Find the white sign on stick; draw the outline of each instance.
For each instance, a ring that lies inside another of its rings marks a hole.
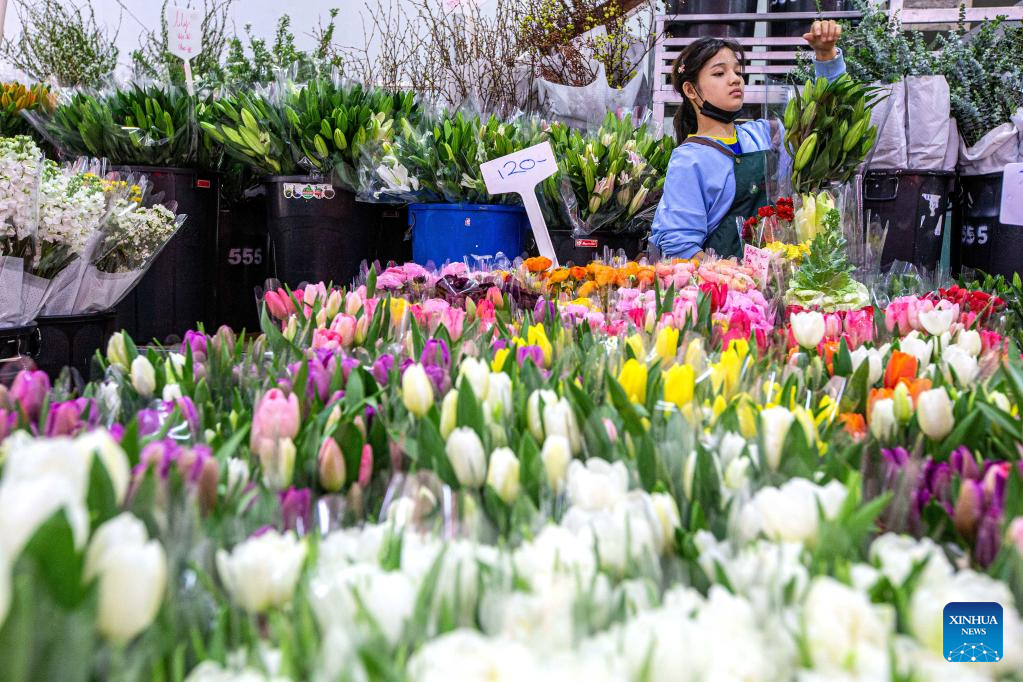
[[[1012,163],[1006,165],[1004,170],[1000,212],[1000,222],[1007,225],[1016,225],[1023,226],[1023,163]]]
[[[194,85],[190,62],[201,50],[202,28],[202,15],[200,11],[168,5],[166,9],[165,19],[168,27],[168,51],[183,60],[187,87],[189,95],[194,95]]]
[[[522,198],[540,254],[550,259],[557,268],[558,261],[535,191],[537,185],[558,171],[557,162],[549,141],[540,144],[482,164],[480,169],[488,190],[491,194],[518,193]]]

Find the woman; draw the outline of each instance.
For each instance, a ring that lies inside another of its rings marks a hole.
[[[676,137],[679,144],[669,162],[663,195],[653,220],[651,241],[665,257],[689,258],[702,255],[708,248],[725,257],[741,255],[741,244],[736,219],[744,220],[769,203],[764,185],[766,152],[780,148],[783,134],[777,121],[759,120],[734,126],[744,102],[743,55],[738,43],[726,39],[701,38],[686,48],[674,62],[673,85],[685,100],[674,119]],[[815,50],[815,73],[834,81],[846,71],[844,61],[836,45],[842,28],[833,21],[817,21],[803,38]]]

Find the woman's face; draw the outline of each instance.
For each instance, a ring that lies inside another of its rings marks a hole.
[[[700,98],[695,100],[697,105],[705,99],[714,105],[727,111],[736,111],[742,107],[744,98],[744,80],[742,76],[742,66],[736,54],[730,48],[722,48],[703,66],[697,77]],[[698,93],[694,91],[690,97]]]

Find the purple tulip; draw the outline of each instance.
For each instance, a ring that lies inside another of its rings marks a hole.
[[[49,379],[45,372],[40,371],[22,370],[16,376],[10,390],[10,395],[21,407],[30,420],[34,420],[38,417],[43,403],[51,387]]]
[[[446,372],[450,369],[451,363],[451,357],[449,349],[447,345],[443,340],[437,339],[430,339],[425,343],[423,351],[420,358],[420,362],[426,367],[434,366],[442,369]]]
[[[14,429],[17,423],[17,415],[15,411],[0,408],[0,441],[3,441]]]
[[[186,355],[186,349],[190,347],[193,359],[195,363],[205,362],[208,354],[208,339],[204,333],[192,330],[189,330],[185,335],[181,348],[181,353]]]
[[[444,395],[451,389],[451,380],[448,372],[440,367],[434,366],[424,366],[425,372],[431,381],[438,395]]]
[[[133,469],[133,476],[137,478],[143,476],[152,466],[162,481],[168,478],[170,467],[177,458],[181,448],[176,442],[170,439],[163,439],[148,443],[142,450],[140,454],[139,462]]]
[[[961,446],[953,451],[950,456],[949,461],[953,470],[962,478],[975,479],[979,477],[979,469],[977,465],[976,459],[967,447]]]
[[[393,355],[387,354],[383,354],[374,362],[371,369],[371,373],[376,381],[382,386],[386,386],[389,381],[390,374],[394,366],[395,362]]]
[[[534,345],[528,346],[519,346],[516,351],[516,360],[520,367],[529,359],[538,367],[543,367],[545,363],[544,352],[542,348]]]
[[[138,427],[139,435],[143,437],[155,434],[160,431],[162,424],[162,418],[159,412],[153,409],[143,409],[138,412],[136,416]]]
[[[94,426],[98,418],[93,399],[79,398],[78,399],[57,403],[51,407],[48,413],[44,433],[47,437],[66,436],[71,436],[76,434],[84,428]],[[87,415],[87,421],[83,421],[82,414]]]
[[[535,304],[533,312],[534,322],[543,322],[549,314],[552,318],[555,313],[555,304],[541,297]]]
[[[341,365],[345,384],[346,385],[352,371],[359,367],[360,362],[354,358],[346,357],[341,360]]]
[[[977,537],[974,550],[974,558],[980,566],[987,567],[994,561],[1000,549],[1001,543],[1001,528],[1002,514],[1001,510],[992,507],[986,511],[977,528]]]
[[[301,536],[311,528],[311,490],[307,488],[303,489],[290,488],[279,494],[284,530],[296,530]]]

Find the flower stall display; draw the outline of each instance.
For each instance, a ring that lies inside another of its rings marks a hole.
[[[852,277],[854,269],[849,262],[844,235],[840,226],[840,216],[837,210],[832,209],[825,218],[823,230],[816,234],[810,244],[809,251],[792,277],[785,295],[785,304],[806,307],[820,308],[826,311],[853,310],[869,305],[870,297],[867,288]]]

